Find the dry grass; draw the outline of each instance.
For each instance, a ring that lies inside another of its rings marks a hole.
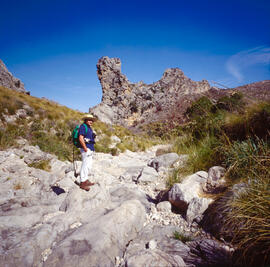
[[[50,160],[39,160],[41,161],[37,161],[27,165],[30,167],[31,167],[44,170],[50,172],[48,171],[52,171],[51,170]]]

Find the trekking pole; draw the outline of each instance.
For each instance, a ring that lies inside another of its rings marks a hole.
[[[74,176],[77,177],[78,176],[76,170],[75,163],[75,159],[74,161],[75,156],[74,153],[75,155],[74,150],[74,145],[73,148],[73,164],[74,172]]]

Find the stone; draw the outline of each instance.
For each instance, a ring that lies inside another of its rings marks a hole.
[[[19,118],[26,118],[27,116],[27,111],[24,109],[18,109],[16,112],[16,116]]]
[[[172,145],[171,144],[168,144],[164,145],[159,145],[159,146],[156,151],[155,155],[157,156],[161,156],[161,155],[170,153],[172,149]]]
[[[179,158],[178,154],[174,153],[168,153],[159,156],[155,158],[151,161],[150,161],[148,165],[151,167],[152,167],[157,171],[158,171],[162,168],[160,167],[168,168],[176,162]]]
[[[172,207],[170,202],[168,201],[163,201],[161,202],[156,205],[157,211],[166,212],[170,212]]]
[[[0,86],[1,86],[14,90],[19,91],[17,92],[27,93],[24,87],[24,85],[20,80],[16,78],[10,73],[2,60],[0,60]]]
[[[127,186],[129,185],[117,185],[110,190],[111,200],[113,202],[120,203],[130,200],[135,199],[139,201],[143,204],[147,211],[151,209],[151,205],[149,201],[149,197],[142,191],[137,188],[137,186],[133,185]]]
[[[147,247],[149,249],[154,250],[157,246],[157,242],[154,240],[150,240],[147,244],[146,248]]]
[[[142,170],[142,167],[133,167],[128,169],[123,173],[123,174],[119,176],[119,180],[121,181],[130,182],[134,181],[137,182],[138,178],[141,174]]]
[[[173,205],[184,212],[186,212],[188,206],[195,196],[195,198],[202,198],[200,197],[200,193],[202,190],[202,184],[204,184],[208,176],[207,172],[201,171],[200,171],[196,173],[185,178],[182,183],[177,183],[173,185],[173,186],[168,193],[168,199],[172,204]]]
[[[201,221],[204,211],[208,208],[209,204],[213,202],[213,199],[209,198],[193,198],[189,204],[187,209],[186,216],[187,221],[190,225],[196,218],[196,222],[198,223]]]
[[[184,261],[180,256],[176,255],[168,254],[164,252],[161,250],[143,250],[138,252],[138,254],[131,256],[126,260],[125,265],[125,266],[130,267],[152,266],[157,267],[164,267],[164,266],[168,267],[172,267],[177,266],[185,267],[187,266]]]
[[[222,167],[218,166],[214,166],[209,169],[208,174],[207,180],[203,187],[204,192],[208,193],[215,194],[222,192],[226,189],[226,182],[224,178],[224,176],[226,169]]]
[[[69,211],[78,210],[84,210],[86,209],[90,211],[99,207],[106,207],[110,201],[110,197],[107,190],[101,186],[97,184],[93,186],[91,186],[91,187],[89,192],[88,192],[77,187],[70,191],[61,205],[59,209],[61,211],[65,211],[65,212]]]
[[[22,151],[23,151],[22,155],[24,155],[24,162],[27,164],[31,164],[31,163],[43,160],[50,160],[55,157],[51,155],[42,151],[37,147],[33,146],[25,146]]]
[[[79,228],[64,239],[57,243],[51,254],[47,257],[46,266],[64,266],[68,267],[75,266],[114,266],[115,260],[116,257],[122,255],[127,243],[132,239],[136,237],[137,233],[142,229],[145,218],[145,209],[138,200],[131,200],[125,202],[120,206],[104,215]]]
[[[188,254],[190,250],[188,246],[179,241],[172,238],[173,232],[178,228],[170,226],[166,226],[148,225],[139,233],[137,237],[130,242],[127,248],[124,256],[125,266],[166,266],[187,266],[183,260],[182,256]],[[152,240],[153,245],[153,249],[150,249],[150,244]]]
[[[140,175],[137,178],[137,182],[140,183],[152,183],[156,181],[158,177],[158,174],[156,170],[150,167],[147,166],[143,168]]]

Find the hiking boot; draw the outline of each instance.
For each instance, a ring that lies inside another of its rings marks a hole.
[[[81,182],[80,184],[80,188],[84,190],[89,191],[90,190],[90,186],[86,183],[86,180],[85,182]]]
[[[84,182],[87,186],[92,186],[96,183],[89,182],[91,181],[87,180]]]

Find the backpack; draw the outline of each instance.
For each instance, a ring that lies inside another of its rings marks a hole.
[[[79,129],[81,125],[77,125],[72,132],[72,141],[74,145],[78,148],[82,147],[81,146],[79,140]],[[87,132],[87,130],[88,128],[86,124],[82,124],[85,126],[86,134]]]

